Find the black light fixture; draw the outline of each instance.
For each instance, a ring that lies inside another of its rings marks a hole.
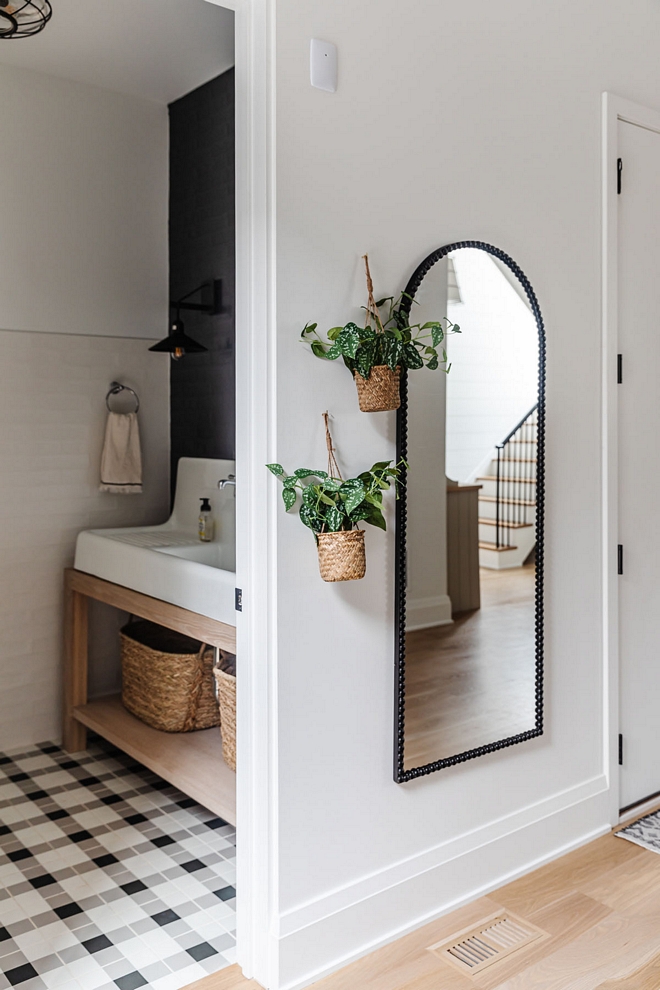
[[[42,31],[52,16],[52,9],[50,0],[0,0],[0,39],[14,39],[33,36]]]
[[[185,331],[183,322],[180,318],[181,309],[208,313],[210,315],[218,315],[222,310],[221,279],[215,279],[206,282],[177,300],[170,303],[171,307],[176,310],[176,316],[170,327],[168,336],[148,349],[153,352],[170,353],[172,359],[177,360],[187,353],[205,353],[208,349],[187,335]],[[199,303],[186,302],[190,297],[201,292],[203,301]]]

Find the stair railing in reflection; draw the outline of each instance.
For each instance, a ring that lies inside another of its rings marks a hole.
[[[497,550],[512,547],[511,529],[533,523],[536,503],[536,469],[537,405],[535,405],[496,448],[497,454],[495,521]]]

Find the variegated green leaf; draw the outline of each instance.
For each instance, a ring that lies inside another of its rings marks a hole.
[[[355,362],[356,370],[364,379],[368,379],[375,361],[376,346],[374,340],[361,345],[356,353]]]
[[[341,530],[345,517],[343,513],[334,506],[325,513],[325,520],[327,527],[330,532],[336,532]]]
[[[284,487],[282,490],[282,496],[284,503],[286,511],[290,509],[295,505],[297,497],[296,492],[293,488],[289,487]]]
[[[408,369],[417,369],[422,368],[424,363],[422,358],[414,344],[409,342],[404,344],[402,350],[402,361]]]
[[[345,504],[345,510],[349,515],[364,500],[366,492],[363,483],[358,479],[351,479],[343,484],[340,490],[340,494]]]
[[[311,510],[307,505],[302,505],[299,514],[302,523],[316,533],[320,532],[322,529],[322,523],[318,515]]]
[[[355,359],[356,353],[361,341],[360,338],[360,332],[356,325],[352,324],[348,324],[342,331],[336,342],[341,349],[342,355],[351,359]]]

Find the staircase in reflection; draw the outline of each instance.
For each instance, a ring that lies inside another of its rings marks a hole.
[[[538,435],[538,414],[536,404],[496,448],[487,473],[475,480],[482,486],[479,496],[479,565],[491,569],[502,569],[522,566],[534,549],[536,541],[536,478]]]

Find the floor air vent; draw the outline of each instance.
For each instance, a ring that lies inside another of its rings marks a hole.
[[[549,937],[547,933],[528,922],[508,912],[502,912],[485,919],[477,925],[473,926],[429,947],[429,951],[456,967],[464,974],[475,974],[496,962],[536,940]]]

